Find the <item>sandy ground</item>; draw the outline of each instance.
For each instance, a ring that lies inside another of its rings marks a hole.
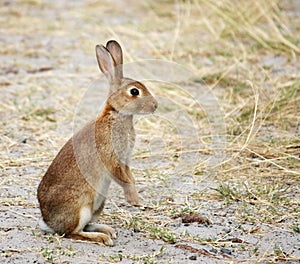
[[[276,224],[255,221],[255,203],[244,205],[242,200],[230,201],[214,198],[215,189],[219,186],[219,177],[213,173],[202,173],[200,178],[189,172],[181,174],[175,169],[178,162],[175,158],[155,158],[154,154],[167,144],[167,140],[162,142],[159,131],[147,130],[147,121],[154,123],[158,120],[158,115],[143,119],[138,125],[138,143],[133,160],[134,172],[145,209],[138,209],[126,205],[120,188],[113,184],[103,215],[103,222],[117,229],[118,237],[113,248],[97,244],[74,241],[57,236],[42,233],[37,226],[37,221],[40,216],[36,195],[36,190],[42,176],[59,149],[80,125],[91,118],[99,111],[106,93],[105,89],[93,91],[93,87],[103,86],[103,76],[99,76],[94,53],[94,44],[124,35],[125,60],[133,62],[135,58],[146,59],[155,58],[158,47],[151,49],[150,42],[139,35],[139,26],[147,28],[147,24],[138,25],[152,9],[143,5],[126,4],[121,1],[105,2],[100,5],[92,1],[4,1],[1,5],[1,50],[1,163],[0,188],[1,192],[0,211],[0,263],[230,263],[300,263],[300,234],[291,229],[296,217],[289,215],[276,220]],[[204,151],[200,156],[186,156],[187,167],[193,167],[198,160],[211,158],[211,154]],[[168,34],[149,32],[154,43],[157,38],[168,39]],[[299,194],[299,187],[287,192],[291,197]],[[150,148],[151,157],[141,155],[145,148]],[[207,218],[210,222],[201,222],[196,217],[200,215]],[[195,218],[188,223],[184,223],[187,215]],[[272,210],[285,210],[285,203]],[[248,215],[241,222],[239,214]],[[291,70],[298,71],[296,64]],[[203,59],[202,64],[211,64]],[[214,104],[211,109],[219,110]],[[213,170],[212,164],[206,171]],[[161,98],[160,103],[167,106]]]

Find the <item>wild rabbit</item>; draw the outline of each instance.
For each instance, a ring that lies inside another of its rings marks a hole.
[[[52,162],[38,187],[37,194],[42,217],[39,221],[40,228],[46,232],[62,234],[69,238],[99,242],[112,246],[116,233],[114,229],[104,224],[93,224],[98,218],[103,208],[110,184],[112,180],[122,186],[127,201],[132,205],[139,206],[139,200],[134,181],[128,162],[135,140],[135,133],[133,125],[133,115],[153,113],[158,105],[156,100],[142,83],[135,80],[123,77],[123,58],[121,46],[115,40],[109,40],[105,47],[101,45],[96,45],[96,55],[99,67],[106,77],[109,83],[109,94],[102,112],[97,118],[89,123],[71,138],[63,147]]]

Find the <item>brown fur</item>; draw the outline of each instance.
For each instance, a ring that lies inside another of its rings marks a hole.
[[[139,200],[135,185],[135,181],[131,173],[128,163],[135,139],[135,134],[133,124],[133,114],[142,114],[154,112],[157,106],[157,102],[143,84],[127,78],[123,78],[122,63],[122,49],[116,41],[109,41],[106,47],[98,45],[96,50],[99,67],[109,80],[110,92],[105,107],[97,119],[90,122],[69,140],[63,147],[50,165],[39,186],[37,194],[42,215],[41,227],[46,231],[59,233],[71,238],[99,242],[109,245],[113,245],[112,238],[116,237],[115,230],[105,225],[89,224],[97,220],[103,208],[111,179],[118,183],[124,190],[126,200],[133,205],[139,205]],[[131,92],[132,86],[140,91],[139,96],[133,96]]]

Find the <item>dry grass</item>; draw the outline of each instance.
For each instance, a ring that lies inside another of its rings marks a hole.
[[[207,110],[194,103],[189,93],[174,89],[175,85],[150,83],[156,96],[172,98],[175,105],[163,104],[160,114],[171,113],[176,117],[182,110],[195,122],[196,138],[200,143],[195,150],[195,137],[185,135],[183,146],[177,142],[182,139],[172,123],[158,115],[140,120],[137,125],[140,143],[136,149],[134,163],[141,163],[142,170],[137,166],[135,170],[140,186],[146,190],[141,194],[150,206],[136,214],[115,205],[111,213],[104,216],[105,221],[120,224],[126,228],[134,228],[144,236],[170,243],[177,241],[191,241],[200,245],[207,244],[219,249],[225,241],[204,239],[188,234],[175,234],[170,226],[172,216],[184,212],[194,213],[203,210],[202,202],[222,204],[222,209],[235,208],[233,217],[242,224],[263,225],[299,233],[300,223],[300,191],[299,187],[300,167],[300,61],[300,17],[294,9],[297,1],[262,0],[240,1],[222,0],[168,1],[153,1],[125,3],[121,2],[104,4],[100,1],[88,1],[80,3],[63,2],[62,7],[57,4],[36,0],[20,0],[0,6],[2,61],[0,83],[2,89],[0,139],[1,196],[0,205],[15,212],[14,207],[36,208],[35,191],[38,181],[59,148],[72,135],[72,125],[77,107],[87,88],[98,76],[93,51],[95,44],[113,38],[119,40],[125,48],[125,62],[147,59],[168,60],[188,68],[196,77],[189,86],[205,85],[210,93],[216,95],[226,126],[226,146],[222,153],[224,159],[209,167],[207,159],[217,151],[211,145],[214,125]],[[203,158],[196,163],[190,162],[178,175],[190,176],[193,182],[199,184],[208,181],[214,185],[200,191],[196,189],[179,193],[169,192],[171,176],[183,155],[200,153]],[[244,244],[244,250],[254,252],[246,261],[261,263],[272,263],[276,261],[299,260],[299,256],[286,254],[280,247],[269,248],[263,252]],[[153,263],[165,251],[161,248],[152,254],[143,256],[120,255],[102,256],[103,261],[118,262],[123,258],[138,262]],[[44,248],[41,253],[48,262],[55,261],[55,256],[67,254],[73,256],[72,249],[61,250]],[[147,162],[153,162],[154,166],[146,167]],[[89,111],[82,116],[89,117]]]

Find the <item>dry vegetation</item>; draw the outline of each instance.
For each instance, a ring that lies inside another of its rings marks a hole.
[[[109,252],[97,255],[96,261],[134,263],[180,263],[169,251],[190,252],[207,263],[225,262],[240,263],[267,263],[299,261],[300,203],[300,62],[300,6],[297,0],[291,1],[268,0],[234,1],[230,0],[160,1],[123,2],[119,1],[63,1],[17,0],[4,2],[0,7],[1,35],[1,52],[0,83],[1,87],[0,166],[0,211],[2,219],[0,230],[1,258],[8,263],[16,263],[19,255],[27,261],[39,257],[48,262],[86,263],[91,261],[88,255],[79,256],[70,244],[62,246],[63,237],[41,235],[34,224],[39,215],[35,192],[40,179],[58,150],[72,134],[72,122],[78,118],[88,120],[100,107],[95,100],[90,108],[81,99],[87,97],[86,90],[99,76],[94,55],[94,45],[115,37],[125,47],[125,62],[149,59],[172,61],[188,69],[196,77],[187,84],[177,83],[173,84],[149,83],[156,96],[174,99],[174,105],[163,103],[157,115],[140,120],[137,125],[139,138],[133,161],[139,189],[147,207],[143,210],[134,210],[123,205],[123,198],[117,186],[105,212],[104,221],[127,230],[131,229],[141,237],[164,241],[162,246],[152,253],[138,254]],[[229,233],[202,237],[189,232],[177,232],[176,223],[184,216],[194,216],[199,219],[199,214],[209,217],[201,225],[218,223],[221,229],[223,222],[232,221],[236,224]],[[218,104],[211,108],[218,110],[220,119],[215,120],[209,109],[195,103],[187,90],[174,90],[174,85],[203,86],[217,98]],[[179,135],[175,125],[158,116],[166,114],[180,115],[181,111],[188,114],[194,122],[199,144],[195,150],[195,138],[188,133]],[[16,234],[28,233],[40,242],[28,242],[25,248],[12,247],[9,241]],[[226,143],[211,146],[213,129],[223,132]],[[257,242],[276,232],[282,233],[281,240],[292,238],[289,243],[271,237],[264,246]],[[181,157],[192,153],[183,170],[177,170]],[[221,148],[222,157],[212,164],[206,161]],[[84,114],[76,111],[86,106]],[[194,153],[200,153],[201,160],[194,157]],[[100,91],[102,100],[107,91]],[[290,251],[286,251],[283,245],[289,245]],[[29,218],[33,221],[23,226]],[[220,120],[225,124],[220,128]]]

